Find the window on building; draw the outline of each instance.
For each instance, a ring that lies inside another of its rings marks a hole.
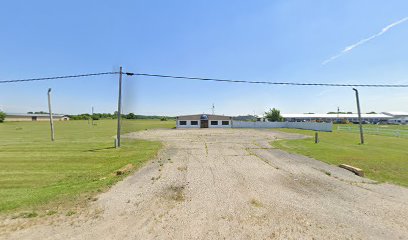
[[[187,121],[179,121],[179,125],[187,125]]]
[[[191,125],[198,125],[198,121],[191,121]]]
[[[229,121],[222,121],[222,125],[229,125]]]
[[[218,125],[218,121],[211,121],[211,125]]]

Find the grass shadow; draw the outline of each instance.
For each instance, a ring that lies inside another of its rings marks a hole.
[[[114,149],[116,147],[107,147],[103,148],[99,148],[86,150],[83,152],[97,152],[110,149]]]

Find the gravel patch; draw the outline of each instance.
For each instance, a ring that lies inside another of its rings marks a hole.
[[[305,157],[287,153],[271,147],[269,143],[278,139],[293,139],[305,137],[300,135],[276,132],[269,130],[243,129],[220,129],[176,130],[151,130],[129,134],[125,137],[163,141],[165,146],[157,158],[134,174],[116,185],[109,191],[100,195],[97,200],[91,204],[89,211],[99,213],[98,217],[63,218],[53,224],[45,223],[7,233],[0,238],[9,239],[408,239],[408,189],[390,184],[379,184],[368,179],[359,177],[346,170]]]

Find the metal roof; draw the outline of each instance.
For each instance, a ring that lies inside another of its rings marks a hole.
[[[408,112],[403,112],[397,111],[399,112],[382,112],[383,114],[388,115],[394,117],[408,117]]]
[[[32,114],[16,113],[6,113],[6,116],[11,117],[11,116],[24,117],[47,117],[50,115],[48,114]],[[53,114],[53,117],[63,117],[68,115],[60,114]]]
[[[180,120],[231,120],[231,117],[229,116],[220,115],[204,114],[197,114],[193,115],[188,115],[178,116],[177,119]],[[207,119],[204,118],[208,117],[207,118]]]
[[[287,118],[358,118],[358,114],[354,113],[352,114],[282,114],[282,117]],[[383,114],[361,114],[361,117],[364,118],[391,118],[392,116],[387,115]]]

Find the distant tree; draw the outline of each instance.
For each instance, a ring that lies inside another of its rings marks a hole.
[[[5,113],[0,111],[0,124],[2,121],[3,123],[6,116],[6,114]]]
[[[256,122],[258,117],[259,116],[253,115],[247,114],[249,115],[242,115],[234,117],[233,116],[233,120],[243,121]]]
[[[33,112],[27,112],[27,114],[33,114]]]
[[[100,119],[100,115],[98,114],[94,114],[91,116],[92,120],[99,120]]]
[[[376,112],[372,111],[373,112],[366,113],[369,114],[376,114]]]
[[[134,113],[130,113],[124,116],[126,117],[124,118],[129,119],[136,119],[136,115]]]
[[[160,118],[160,121],[167,121],[168,120],[167,117],[164,117]]]
[[[269,109],[269,111],[265,112],[265,117],[269,120],[267,121],[276,122],[281,122],[283,121],[283,117],[280,114],[280,110],[273,108],[274,109]]]
[[[75,115],[69,115],[70,119],[73,120],[87,120],[91,119],[91,118],[95,120],[106,119],[117,119],[117,113],[115,110],[114,114],[108,113],[95,113],[92,115],[88,113],[86,113]],[[168,119],[174,120],[175,118],[176,117],[162,116],[151,116],[137,115],[133,113],[128,113],[130,114],[121,114],[122,119],[159,119],[166,118],[166,120],[170,120]]]
[[[326,114],[346,114],[346,112],[329,112]],[[347,112],[350,113],[352,112]]]

